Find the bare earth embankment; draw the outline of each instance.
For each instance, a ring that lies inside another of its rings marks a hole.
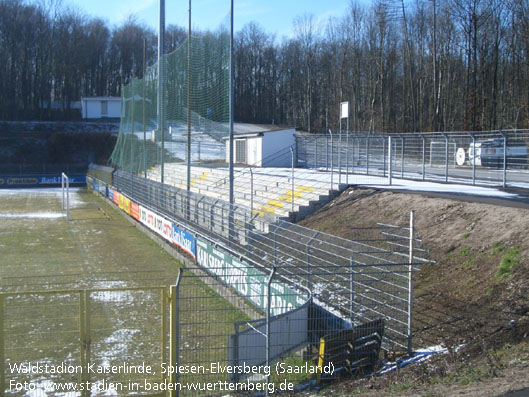
[[[496,396],[514,390],[529,389],[529,210],[443,198],[432,198],[425,195],[352,188],[304,221],[303,225],[340,236],[352,238],[352,227],[372,226],[376,222],[406,226],[409,222],[409,211],[415,210],[417,236],[423,239],[431,258],[437,263],[424,266],[415,278],[414,347],[424,347],[441,344],[451,349],[462,348],[447,354],[434,357],[425,363],[409,366],[387,376],[358,381],[346,381],[338,387],[331,387],[334,393],[359,393],[369,395],[453,395]]]

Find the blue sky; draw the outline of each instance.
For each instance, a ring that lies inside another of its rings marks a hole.
[[[292,32],[293,21],[296,16],[306,14],[312,14],[319,20],[325,21],[329,16],[341,17],[348,8],[349,0],[243,0],[234,0],[235,8],[235,31],[240,30],[247,22],[256,21],[269,33],[275,33],[279,39],[283,36],[290,36]],[[158,19],[158,0],[65,0],[63,4],[69,4],[75,6],[89,15],[101,17],[113,25],[119,24],[131,14],[136,16],[139,21],[157,29]],[[229,0],[192,0],[192,25],[203,29],[217,26],[229,12]],[[166,0],[166,25],[175,24],[182,26],[187,26],[188,11],[188,0]]]

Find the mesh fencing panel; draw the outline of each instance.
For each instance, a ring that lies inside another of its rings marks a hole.
[[[194,163],[225,163],[225,138],[229,133],[229,95],[230,61],[229,18],[227,16],[216,30],[193,35],[174,51],[162,57],[159,62],[148,68],[143,79],[136,79],[122,89],[122,116],[118,140],[111,157],[111,163],[117,167],[135,174],[143,175],[148,170],[160,166],[162,171],[165,163],[180,163],[190,161]]]

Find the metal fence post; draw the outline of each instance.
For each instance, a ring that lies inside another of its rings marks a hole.
[[[354,299],[354,260],[352,256],[350,258],[350,296],[351,302],[350,307],[351,313],[350,318],[351,322],[351,326],[354,327],[354,309],[355,311]]]
[[[347,126],[346,137],[346,147],[345,158],[346,162],[345,166],[346,170],[346,184],[349,185],[349,129]]]
[[[386,140],[383,136],[382,138],[382,142],[383,150],[382,156],[383,160],[383,177],[387,176],[386,175],[386,170],[387,166],[386,161],[387,163],[386,150]]]
[[[4,334],[4,296],[0,294],[0,393],[4,393],[6,389],[5,380],[5,355],[4,351],[5,347]]]
[[[342,184],[341,183],[341,152],[342,142],[341,117],[340,120],[339,125],[340,125],[339,129],[339,133],[338,152],[338,172],[339,180],[338,185]]]
[[[66,205],[67,219],[69,222],[70,218],[70,205],[69,186],[69,179],[67,176],[66,181]]]
[[[330,129],[329,131],[331,139],[331,190],[333,190],[333,182],[334,156],[334,152],[333,137],[332,132]]]
[[[64,173],[62,173],[61,176],[61,192],[62,196],[61,207],[61,211],[64,211],[65,209],[65,186]]]
[[[502,184],[504,189],[506,186],[506,180],[507,160],[507,137],[500,129],[499,133],[502,135],[503,139],[503,182]]]
[[[291,187],[292,191],[291,196],[292,202],[291,204],[292,216],[295,220],[295,214],[294,216],[295,208],[294,191],[295,187],[294,172],[294,155],[293,146],[290,147],[291,155]]]
[[[269,367],[270,365],[270,327],[271,305],[271,283],[276,271],[276,266],[274,266],[267,281],[267,302],[266,325],[266,366]],[[268,387],[270,380],[269,374],[266,378],[267,388],[266,395],[268,396],[269,392],[268,391]]]
[[[160,303],[161,325],[160,345],[161,355],[162,362],[166,363],[166,347],[167,329],[166,306],[167,298],[168,294],[167,287],[163,287],[161,290]],[[163,376],[161,381],[164,381]]]
[[[90,291],[80,291],[79,315],[80,327],[81,353],[81,363],[83,370],[81,376],[82,382],[86,384],[90,381],[90,372],[87,370],[90,363],[90,347],[91,343],[90,332]],[[80,394],[83,396],[90,396],[90,390],[85,390]]]
[[[409,258],[408,281],[408,322],[407,326],[408,338],[408,345],[407,347],[408,353],[411,357],[412,351],[412,315],[413,283],[413,274],[414,240],[414,211],[410,211],[409,244]]]
[[[467,134],[471,137],[472,141],[472,151],[473,155],[472,164],[472,185],[475,185],[475,177],[476,167],[475,169],[476,163],[475,165],[476,159],[476,151],[475,138],[474,134],[470,133],[471,134]]]
[[[425,158],[426,150],[425,139],[424,135],[421,134],[422,144],[422,180],[425,180]]]
[[[351,161],[352,163],[352,172],[354,175],[355,161],[355,157],[354,155],[355,151],[355,147],[354,143],[355,138],[353,137],[352,153],[352,157]]]
[[[277,266],[277,231],[278,227],[276,224],[276,227],[274,231],[274,239],[273,256],[273,265],[274,267]]]
[[[369,134],[366,138],[366,175],[369,175],[369,160],[370,142],[370,137]]]
[[[326,149],[326,171],[330,170],[329,169],[329,141],[327,137],[325,137]],[[330,130],[329,131],[330,133]]]
[[[443,133],[442,135],[444,136],[445,140],[445,182],[448,182],[448,143],[448,137],[447,135]]]
[[[317,170],[318,166],[318,138],[316,135],[315,140],[315,167]]]
[[[214,218],[215,220],[215,207],[218,201],[220,201],[220,199],[218,199],[211,205],[210,218],[210,231],[212,232],[214,231],[215,223]]]
[[[392,186],[392,141],[392,137],[390,136],[388,136],[388,181],[388,185]]]
[[[404,179],[404,165],[405,157],[404,159],[405,153],[405,138],[401,136],[401,144],[402,142],[401,149],[401,179]]]
[[[251,167],[250,168],[249,167],[251,179],[250,177],[250,206],[251,214],[253,214],[254,206],[254,180],[253,171]]]
[[[170,361],[171,368],[177,368],[179,360],[179,289],[182,277],[183,268],[180,268],[178,274],[175,285],[170,286]],[[177,371],[173,371],[170,375],[170,383],[175,386],[179,378]],[[170,392],[170,396],[174,397],[179,395],[179,390],[174,386]]]
[[[88,371],[88,367],[86,357],[87,339],[85,329],[85,302],[84,304],[85,296],[85,291],[79,291],[79,328],[80,350],[80,361],[82,370],[81,373],[81,380],[84,384],[86,381],[86,374]],[[3,386],[1,390],[6,390]]]
[[[235,321],[234,326],[234,336],[233,334],[234,340],[234,345],[233,343],[234,349],[234,366],[238,366],[239,364],[239,323]],[[234,371],[234,381],[237,382],[239,381],[239,375],[238,371]]]
[[[314,240],[320,233],[321,232],[317,231],[316,232],[309,240],[306,247],[306,256],[307,276],[307,287],[311,292],[312,290],[311,269],[310,258],[310,252],[311,244],[312,244]]]

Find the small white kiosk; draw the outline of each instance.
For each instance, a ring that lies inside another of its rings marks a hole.
[[[295,136],[296,132],[294,128],[285,128],[272,125],[261,125],[234,123],[234,163],[249,165],[260,167],[291,167],[291,158],[290,147],[295,145]],[[226,161],[229,162],[229,139],[225,137],[226,141]]]
[[[82,117],[84,119],[121,118],[121,97],[81,97]]]

